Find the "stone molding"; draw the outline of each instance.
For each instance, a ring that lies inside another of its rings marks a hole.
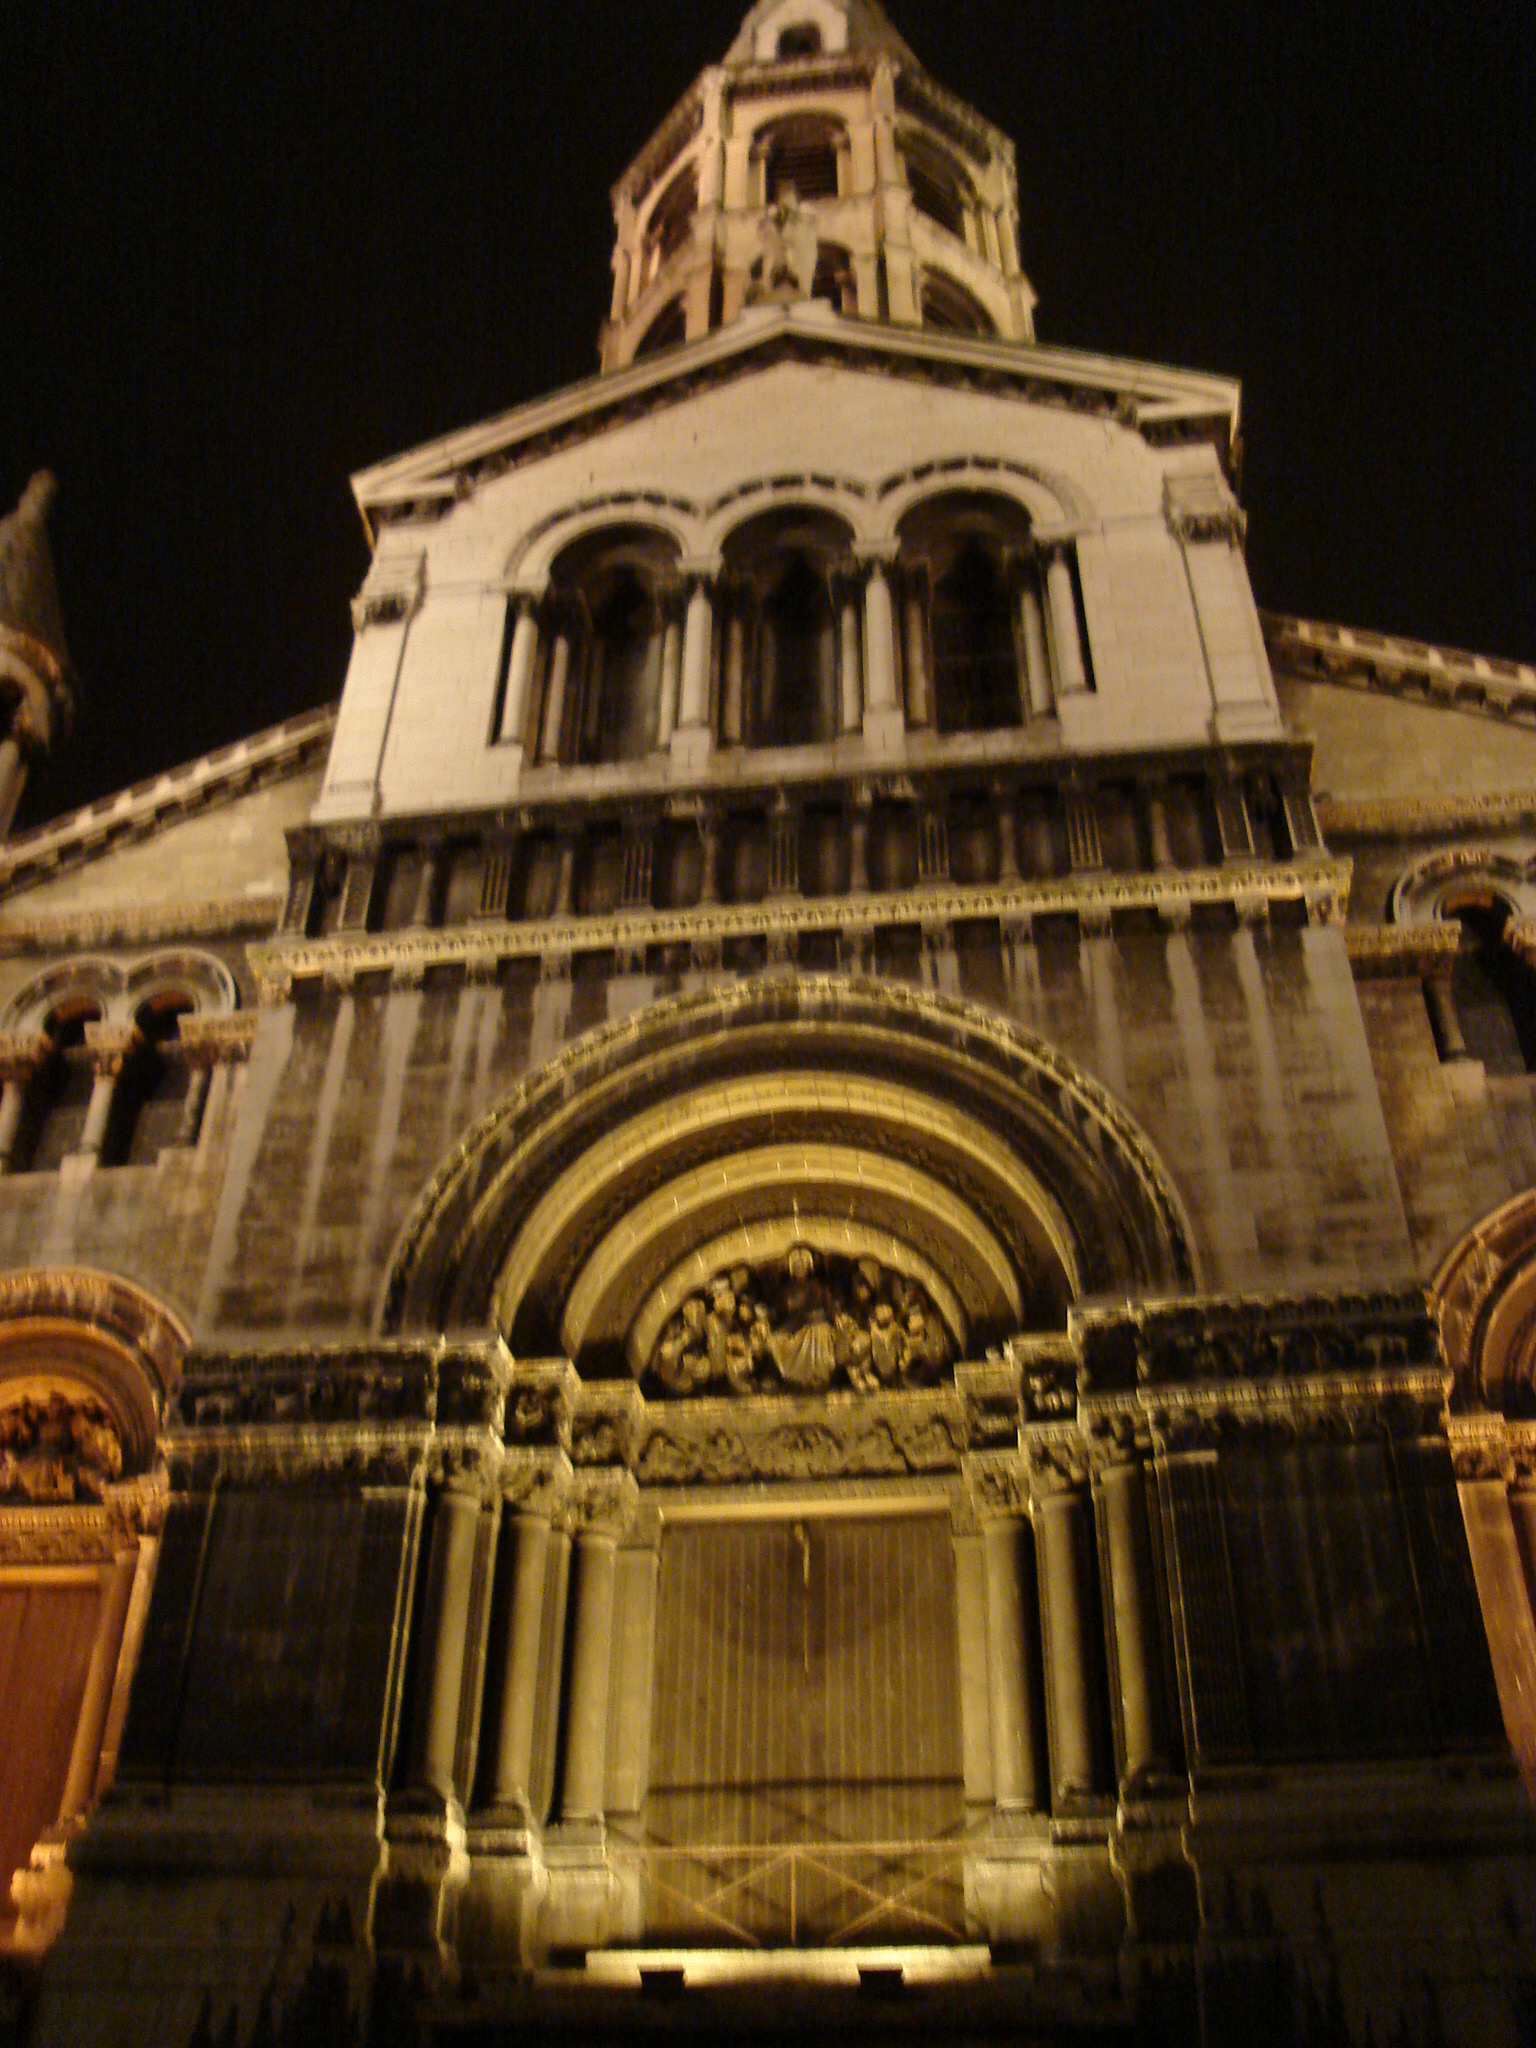
[[[274,890],[241,897],[167,902],[163,904],[113,906],[102,909],[5,917],[0,924],[0,957],[91,949],[107,946],[137,947],[190,939],[230,938],[258,931],[269,932],[278,924],[286,899],[283,892]]]
[[[1320,828],[1330,839],[1427,837],[1461,829],[1501,830],[1536,821],[1536,791],[1528,788],[1508,792],[1420,798],[1377,799],[1315,798],[1315,808]]]
[[[1444,917],[1445,908],[1464,896],[1469,882],[1502,899],[1517,919],[1536,907],[1536,850],[1529,844],[1462,844],[1440,847],[1418,859],[1400,875],[1392,890],[1391,913],[1394,924],[1410,929],[1446,922],[1453,931],[1456,926]]]
[[[264,1003],[283,1002],[301,982],[346,990],[361,976],[394,977],[444,967],[478,968],[505,960],[557,958],[603,950],[632,955],[654,945],[718,949],[732,939],[885,926],[997,917],[1014,937],[1027,937],[1034,916],[1076,915],[1091,927],[1121,911],[1149,909],[1165,913],[1170,925],[1183,926],[1193,905],[1242,903],[1264,909],[1275,903],[1303,904],[1310,923],[1343,924],[1351,874],[1349,862],[1311,857],[1282,865],[1236,862],[1214,869],[1126,875],[1085,875],[1038,883],[951,885],[925,888],[920,901],[905,891],[731,905],[712,904],[676,911],[621,911],[585,917],[302,939],[287,934],[249,947],[249,957]]]
[[[979,1513],[1022,1513],[1045,1492],[1145,1454],[1211,1448],[1259,1431],[1297,1440],[1440,1434],[1449,1380],[1421,1297],[1402,1295],[1209,1301],[1073,1313],[1069,1337],[1018,1337],[1000,1354],[957,1366],[953,1385],[910,1391],[648,1399],[632,1380],[582,1382],[567,1359],[514,1361],[501,1340],[387,1341],[246,1354],[202,1350],[191,1359],[160,1444],[178,1490],[204,1490],[219,1476],[242,1485],[271,1479],[456,1486],[574,1527],[608,1527],[635,1486],[658,1491],[792,1483],[964,1480]],[[1050,1375],[1050,1411],[1030,1408],[1029,1372]],[[1069,1363],[1081,1391],[1062,1399]]]
[[[241,1011],[223,1015],[183,1014],[177,1021],[178,1042],[190,1065],[211,1067],[221,1064],[239,1064],[249,1059],[258,1021],[257,1012]]]
[[[1351,923],[1345,927],[1345,946],[1356,980],[1398,977],[1422,979],[1434,973],[1448,972],[1459,951],[1460,931],[1455,925],[1365,925]]]
[[[1536,1284],[1536,1190],[1527,1189],[1478,1222],[1449,1253],[1434,1276],[1432,1299],[1443,1348],[1455,1385],[1453,1409],[1462,1413],[1536,1406],[1536,1345],[1532,1342],[1530,1303]]]
[[[1272,665],[1280,673],[1421,701],[1444,708],[1473,712],[1522,724],[1536,724],[1536,667],[1387,635],[1260,611],[1260,619]]]
[[[167,1478],[163,1468],[105,1490],[99,1502],[26,1505],[9,1502],[0,1507],[0,1568],[106,1565],[145,1536],[157,1533],[163,1524],[167,1495]]]

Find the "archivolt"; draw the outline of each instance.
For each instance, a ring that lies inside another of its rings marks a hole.
[[[396,1250],[380,1316],[386,1332],[497,1326],[523,1356],[577,1348],[585,1370],[627,1371],[625,1334],[644,1306],[666,1295],[699,1247],[804,1217],[822,1239],[840,1228],[878,1231],[943,1266],[974,1354],[1017,1328],[1059,1325],[1071,1300],[1184,1291],[1196,1280],[1189,1226],[1169,1177],[1139,1128],[1106,1091],[1048,1046],[980,1007],[886,984],[785,975],[676,998],[586,1036],[520,1086],[464,1138],[424,1192]]]

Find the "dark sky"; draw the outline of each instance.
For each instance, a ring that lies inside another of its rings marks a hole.
[[[609,184],[692,78],[734,35],[739,9],[702,0],[340,4],[340,0],[9,0],[0,13],[0,485],[7,507],[36,465],[59,473],[56,556],[85,710],[67,754],[33,782],[22,822],[32,822],[337,694],[349,647],[348,601],[366,565],[348,472],[591,372],[610,276]],[[1536,14],[1529,0],[1064,0],[891,0],[893,20],[932,71],[1016,138],[1026,266],[1038,291],[1041,338],[1237,375],[1243,380],[1250,563],[1261,604],[1531,659],[1536,653]]]

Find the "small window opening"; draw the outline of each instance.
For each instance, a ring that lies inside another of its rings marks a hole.
[[[637,360],[681,344],[686,340],[686,309],[680,296],[663,308],[643,334],[635,352]]]
[[[917,211],[960,240],[966,239],[967,208],[964,189],[956,175],[941,158],[925,150],[911,149],[904,155],[907,181]]]
[[[762,621],[762,744],[788,746],[809,744],[835,736],[836,661],[832,613],[826,581],[803,556],[794,556],[764,606]]]
[[[177,1040],[179,1018],[195,1009],[187,996],[171,994],[154,998],[140,1009],[135,1020],[145,1043],[119,1083],[115,1105],[114,1125],[104,1148],[103,1163],[153,1164],[162,1150],[184,1141],[183,1125],[191,1073],[188,1063],[168,1050]]]
[[[696,165],[690,163],[673,179],[653,208],[648,225],[647,238],[653,254],[652,274],[688,243],[698,207],[698,174]]]
[[[835,244],[823,243],[819,249],[812,287],[812,297],[829,303],[839,313],[850,316],[858,314],[857,293],[849,252]]]
[[[820,55],[822,51],[822,40],[819,27],[812,23],[802,23],[785,28],[779,35],[777,46],[778,57],[782,60],[804,59]]]
[[[1511,1076],[1536,1071],[1536,978],[1507,941],[1504,932],[1511,913],[1507,904],[1490,898],[1447,908],[1447,914],[1461,929],[1461,947],[1451,972],[1451,1000],[1467,1054],[1480,1061],[1491,1076]]]
[[[792,193],[803,203],[837,198],[839,193],[838,151],[835,137],[822,125],[808,127],[797,123],[779,130],[771,140],[765,160],[765,200],[770,206]]]
[[[993,324],[979,302],[959,284],[941,273],[929,272],[924,275],[921,288],[921,309],[923,325],[936,331],[983,337],[996,333]]]

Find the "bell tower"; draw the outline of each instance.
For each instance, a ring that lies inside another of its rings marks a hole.
[[[721,63],[704,73],[615,186],[614,293],[600,348],[605,371],[708,333],[761,304],[819,299],[838,317],[1018,341],[1032,340],[1034,294],[1021,268],[1014,151],[1008,139],[929,77],[872,0],[759,0]]]

